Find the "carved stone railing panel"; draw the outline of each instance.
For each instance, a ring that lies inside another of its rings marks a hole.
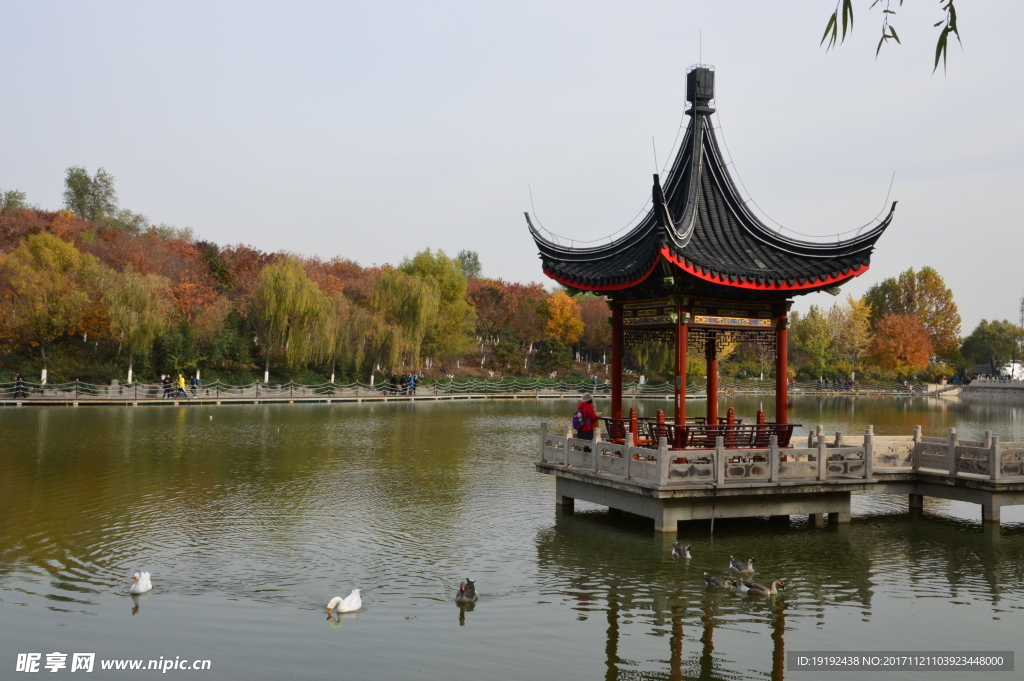
[[[1007,477],[1024,476],[1024,447],[1021,447],[1019,443],[1006,443],[1006,445],[1014,445],[1019,448],[1011,448],[1003,449],[1004,445],[1000,445],[997,451],[1000,458],[1000,470],[1001,476]]]
[[[865,478],[865,452],[863,447],[844,447],[829,450],[826,465],[827,478]]]
[[[560,464],[564,465],[566,461],[565,456],[565,451],[566,437],[562,435],[545,434],[544,439],[544,443],[542,461],[547,463]]]
[[[714,482],[714,462],[702,463],[688,463],[672,463],[669,467],[669,482],[676,483],[692,483],[709,484]]]
[[[770,473],[770,450],[766,449],[759,450],[727,450],[726,455],[725,471],[726,481],[768,481]]]
[[[596,471],[599,473],[626,478],[628,473],[628,459],[624,457],[604,454],[595,457],[596,463]]]
[[[966,446],[955,446],[956,462],[956,474],[964,473],[988,476],[990,475],[990,450],[986,448]]]
[[[786,480],[816,478],[818,471],[817,457],[818,449],[788,449],[780,452],[779,471],[779,480]]]
[[[904,468],[909,469],[913,467],[914,442],[912,438],[885,436],[875,436],[873,442],[873,467],[878,468]]]
[[[939,470],[947,470],[948,443],[936,444],[923,442],[918,445],[918,454],[917,467]]]

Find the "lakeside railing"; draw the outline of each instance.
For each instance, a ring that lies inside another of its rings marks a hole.
[[[319,396],[390,396],[540,394],[575,394],[590,392],[598,396],[608,396],[611,391],[611,385],[582,380],[564,380],[525,378],[505,378],[501,379],[449,379],[427,382],[418,380],[414,389],[406,385],[383,382],[373,384],[364,382],[311,384],[254,382],[246,385],[235,385],[214,381],[197,386],[187,385],[183,390],[177,386],[136,382],[128,384],[113,383],[106,385],[78,381],[42,384],[28,381],[0,383],[0,400],[48,400],[129,399],[133,400],[194,399],[313,398]],[[790,394],[857,395],[894,395],[925,394],[920,386],[909,387],[898,383],[858,383],[843,385],[798,382],[790,385]],[[723,396],[747,394],[773,394],[775,387],[774,380],[720,378],[719,394]],[[623,385],[624,397],[667,396],[673,393],[672,383],[630,382]],[[699,378],[688,381],[687,391],[688,395],[702,395],[706,389],[706,379]]]

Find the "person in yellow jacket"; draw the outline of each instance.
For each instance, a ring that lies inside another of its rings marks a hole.
[[[178,388],[181,395],[188,397],[188,393],[186,391],[186,382],[182,374],[179,373],[177,381]]]

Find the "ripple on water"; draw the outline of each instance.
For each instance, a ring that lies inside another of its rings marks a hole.
[[[672,559],[669,539],[653,536],[649,521],[609,515],[604,508],[579,503],[574,516],[554,511],[552,480],[533,471],[536,423],[544,418],[568,421],[557,405],[484,405],[352,406],[89,410],[44,414],[1,414],[12,444],[0,457],[0,596],[4,602],[26,601],[78,613],[101,613],[105,595],[126,595],[132,571],[151,570],[157,595],[216,596],[277,608],[319,611],[330,597],[361,587],[368,616],[347,620],[342,630],[371,625],[370,613],[384,613],[404,623],[442,606],[446,615],[459,580],[477,578],[483,605],[470,615],[478,621],[497,611],[507,618],[507,638],[522,647],[528,641],[548,664],[557,664],[568,641],[591,656],[617,642],[616,670],[663,676],[670,657],[665,637],[680,645],[679,669],[706,677],[709,659],[719,678],[748,678],[748,668],[766,669],[764,659],[742,650],[771,650],[777,639],[824,641],[816,631],[840,626],[865,645],[907,626],[908,616],[930,620],[955,607],[965,625],[983,629],[994,613],[1020,626],[1024,600],[1017,579],[1024,565],[1024,532],[1005,527],[999,542],[986,541],[973,508],[927,501],[927,522],[910,521],[904,498],[855,498],[852,528],[811,528],[801,516],[782,526],[762,520],[717,521],[713,540],[707,523],[686,524],[678,540],[694,545],[692,561]],[[787,588],[774,600],[705,589],[702,572],[725,576],[730,555],[757,558],[756,582],[784,578]]]

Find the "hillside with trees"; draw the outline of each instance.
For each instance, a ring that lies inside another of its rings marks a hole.
[[[526,284],[487,278],[476,253],[464,250],[455,257],[428,249],[392,265],[365,267],[342,257],[326,260],[283,252],[266,253],[245,245],[220,245],[195,238],[190,230],[152,224],[146,216],[119,207],[114,178],[100,168],[94,175],[76,166],[66,170],[64,208],[53,212],[28,205],[22,191],[0,191],[0,381],[8,381],[19,372],[31,381],[152,382],[161,373],[196,374],[230,383],[297,381],[303,383],[344,382],[410,373],[428,376],[595,376],[604,381],[610,359],[610,312],[604,297],[533,283]],[[984,322],[961,346],[959,314],[952,293],[935,270],[927,267],[876,283],[862,299],[848,298],[826,310],[812,305],[807,315],[792,314],[790,365],[794,378],[938,379],[977,363],[997,364],[1019,358],[1024,332],[1008,322]],[[762,348],[742,345],[725,349],[722,374],[743,378],[769,377],[775,362]],[[654,343],[630,349],[625,367],[652,380],[668,380],[673,372],[671,350]],[[702,362],[691,358],[690,376],[703,376]]]

